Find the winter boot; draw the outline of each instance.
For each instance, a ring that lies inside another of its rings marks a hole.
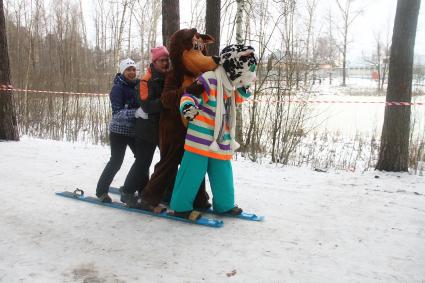
[[[112,201],[112,200],[108,194],[106,193],[103,194],[97,198],[103,203],[111,203]]]
[[[239,215],[244,211],[236,205],[233,208],[228,211],[224,212],[224,214],[229,214],[234,216]]]
[[[177,217],[182,218],[195,222],[202,217],[202,214],[198,211],[193,210],[191,211],[187,211],[179,212],[173,211],[175,212],[170,212],[169,215]]]
[[[133,194],[128,193],[124,192],[124,187],[120,187],[119,192],[120,190],[120,201],[127,204],[130,202],[130,203],[137,202],[137,197]]]

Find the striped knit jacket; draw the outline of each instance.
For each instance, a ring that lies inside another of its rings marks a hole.
[[[213,71],[209,71],[201,75],[198,79],[202,84],[204,88],[204,91],[199,99],[186,92],[182,97],[180,103],[180,111],[182,112],[184,107],[188,104],[194,105],[199,108],[199,115],[196,116],[194,120],[189,122],[184,146],[185,150],[193,153],[212,158],[223,160],[231,160],[233,153],[230,144],[231,139],[228,124],[223,127],[224,131],[221,139],[216,142],[218,142],[219,150],[215,152],[211,151],[209,147],[212,142],[214,133],[215,117],[217,101],[216,102],[217,84],[217,80]],[[251,93],[245,91],[245,88],[239,88],[235,91],[231,90],[235,96],[235,103],[241,103],[249,97]],[[224,100],[226,101],[231,98],[228,94],[229,90],[224,89]]]

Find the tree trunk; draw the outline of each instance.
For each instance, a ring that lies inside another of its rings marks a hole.
[[[389,69],[388,86],[386,100],[388,102],[392,101],[411,102],[413,63],[415,39],[420,4],[420,0],[414,0],[408,1],[402,0],[398,0],[394,25]],[[377,170],[394,171],[408,171],[409,149],[410,121],[411,106],[386,106],[381,139],[381,144],[379,158],[376,168]]]
[[[118,38],[116,39],[116,43],[114,61],[114,67],[117,71],[120,59],[121,47],[123,38],[124,26],[124,21],[126,16],[126,12],[128,4],[128,2],[126,1],[122,4],[123,6],[123,11],[121,17],[121,18],[118,29]]]
[[[208,55],[219,55],[220,49],[219,51],[220,45],[220,16],[221,0],[207,0],[206,13],[206,33],[214,37],[215,43],[208,45]]]
[[[313,27],[314,16],[316,5],[317,4],[316,0],[314,0],[310,2],[307,2],[307,11],[309,16],[308,21],[307,35],[306,48],[306,53],[304,65],[305,70],[304,73],[304,86],[308,85],[307,84],[308,78],[308,74],[311,67],[310,64],[310,42],[312,37]],[[314,81],[313,79],[313,83],[314,85]]]
[[[0,0],[0,56],[2,62],[0,65],[0,140],[12,140],[19,141],[19,136],[12,92],[4,87],[10,85],[10,71],[8,50],[7,41],[5,19],[4,15],[3,0]]]
[[[180,28],[179,4],[179,0],[162,0],[162,26],[163,44],[164,46],[168,46],[170,36],[175,32],[179,30]]]
[[[243,37],[242,27],[243,25],[243,14],[245,6],[245,0],[237,0],[236,22],[236,43],[239,44],[244,44]],[[236,108],[236,139],[241,145],[240,151],[245,151],[245,146],[243,140],[243,128],[242,109],[242,105],[238,104]]]
[[[377,41],[377,64],[378,82],[378,91],[382,90],[381,89],[381,48],[379,38]]]
[[[242,30],[243,24],[243,14],[245,6],[245,0],[236,0],[237,4],[237,9],[235,17],[236,27],[236,43],[239,44],[243,44],[243,28]]]
[[[342,86],[346,86],[346,63],[347,47],[347,43],[348,29],[348,25],[346,21],[345,26],[344,35],[343,52],[343,79]]]
[[[347,1],[342,2],[341,0],[336,0],[336,2],[341,13],[344,22],[343,31],[343,46],[342,50],[343,60],[343,79],[342,86],[346,86],[346,79],[347,75],[346,64],[347,54],[348,36],[348,32],[349,28],[354,21],[362,12],[362,10],[358,10],[352,11],[352,7],[351,4],[356,0],[345,0]],[[345,5],[343,5],[344,3],[345,2]]]

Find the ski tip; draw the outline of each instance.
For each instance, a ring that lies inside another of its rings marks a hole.
[[[262,221],[264,220],[264,216],[261,216],[254,214],[242,212],[240,215],[234,216],[237,218],[253,221]]]
[[[265,217],[263,216],[258,216],[254,214],[254,216],[252,218],[253,221],[263,221]]]
[[[210,226],[217,228],[219,228],[223,226],[224,225],[224,221],[215,219],[208,219],[207,222]]]

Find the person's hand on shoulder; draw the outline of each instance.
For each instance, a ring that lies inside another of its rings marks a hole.
[[[199,109],[195,106],[191,104],[186,104],[183,108],[182,113],[185,118],[190,121],[194,120],[195,118],[199,113]]]

